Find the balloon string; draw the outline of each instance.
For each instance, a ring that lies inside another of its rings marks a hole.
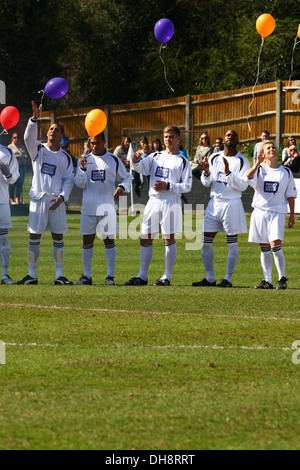
[[[174,90],[171,86],[167,78],[167,70],[166,65],[162,57],[162,49],[164,49],[168,46],[166,45],[161,44],[160,50],[159,53],[160,60],[162,61],[164,68],[164,72],[165,80],[172,92],[174,92]]]
[[[292,51],[291,64],[291,70],[289,78],[289,81],[287,86],[289,87],[290,86],[291,78],[293,73],[294,65],[294,52],[297,45],[300,44],[300,39],[298,42],[298,37],[295,38],[294,46]]]
[[[260,50],[258,58],[258,64],[257,75],[255,83],[252,90],[252,100],[249,106],[249,115],[247,119],[248,129],[249,127],[249,133],[251,132],[251,128],[249,123],[249,119],[251,116],[252,115],[251,110],[252,105],[255,99],[255,93],[254,93],[256,86],[258,82],[260,70],[260,60],[264,43],[264,39],[266,39],[262,37],[262,41]]]
[[[45,95],[44,90],[41,90],[37,93],[41,94],[41,111],[43,108],[42,109],[43,104],[43,100]],[[42,126],[40,126],[40,142],[42,139]]]

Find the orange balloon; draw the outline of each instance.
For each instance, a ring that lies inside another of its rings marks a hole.
[[[107,118],[105,114],[102,110],[98,109],[93,110],[87,114],[85,121],[85,126],[89,137],[94,137],[101,133],[105,128],[107,124]]]
[[[298,38],[300,38],[300,23],[299,25],[297,35]]]
[[[274,31],[275,27],[275,20],[272,15],[268,14],[261,14],[263,15],[259,16],[256,22],[256,28],[258,32],[261,36],[262,38],[266,38],[268,36]]]

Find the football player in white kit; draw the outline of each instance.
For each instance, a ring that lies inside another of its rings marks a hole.
[[[97,136],[89,138],[92,151],[87,155],[83,156],[79,159],[77,171],[75,179],[75,184],[83,190],[80,231],[83,236],[83,247],[82,251],[83,267],[83,275],[76,285],[92,285],[92,278],[91,274],[94,251],[94,242],[96,234],[101,234],[105,245],[105,252],[107,268],[106,285],[114,285],[114,273],[116,258],[116,253],[115,236],[118,231],[117,217],[115,206],[115,201],[126,192],[130,192],[132,176],[127,172],[125,167],[120,158],[107,151],[105,147],[106,140],[103,132]],[[116,180],[121,181],[116,190]]]
[[[71,285],[72,283],[63,275],[63,271],[65,254],[63,238],[63,234],[68,231],[65,204],[69,198],[74,182],[73,166],[71,156],[60,147],[60,141],[63,136],[63,127],[58,124],[51,124],[47,134],[47,144],[41,144],[37,139],[38,127],[37,120],[40,116],[41,108],[32,101],[33,117],[29,120],[24,137],[25,143],[32,162],[33,172],[32,186],[30,192],[31,201],[29,213],[28,230],[30,234],[28,257],[29,274],[16,284],[38,284],[37,271],[38,261],[40,254],[40,240],[43,233],[47,230],[51,230],[53,241],[53,253],[55,264],[56,277],[54,281],[55,285]]]
[[[260,284],[255,287],[258,289],[273,289],[272,278],[272,252],[278,273],[279,279],[277,286],[277,290],[285,290],[287,287],[286,268],[285,257],[281,247],[283,242],[285,229],[285,217],[288,211],[287,201],[288,201],[290,212],[288,227],[292,228],[295,222],[294,215],[295,199],[297,195],[294,178],[290,169],[282,165],[279,166],[277,159],[277,149],[274,141],[266,141],[263,144],[256,163],[247,173],[248,182],[253,187],[255,191],[252,205],[254,210],[251,216],[251,220],[249,234],[249,242],[258,243],[261,248],[261,262],[264,278]]]
[[[140,286],[148,284],[148,272],[153,254],[153,239],[160,229],[164,238],[165,250],[165,273],[154,284],[158,286],[169,286],[177,253],[175,233],[182,233],[182,207],[181,198],[182,194],[190,192],[192,185],[192,175],[191,166],[187,158],[182,154],[178,152],[180,137],[180,130],[175,126],[167,126],[164,130],[164,143],[166,150],[152,154],[140,160],[141,152],[137,152],[133,155],[132,162],[134,170],[146,176],[150,175],[150,181],[149,200],[145,209],[142,226],[142,233],[140,243],[140,270],[138,275],[124,284],[128,286]]]
[[[9,205],[9,185],[15,183],[19,177],[19,169],[17,160],[12,150],[0,144],[0,257],[2,273],[1,276],[1,284],[15,284],[8,274],[9,263],[11,248],[8,238],[8,229],[12,227],[10,206]]]
[[[246,218],[241,198],[242,192],[247,189],[248,184],[245,180],[246,173],[251,168],[248,159],[235,149],[239,143],[237,132],[233,130],[228,130],[225,135],[224,142],[224,151],[211,155],[208,161],[201,162],[202,170],[201,181],[204,186],[211,188],[211,198],[205,212],[203,232],[204,230],[203,240],[202,257],[207,276],[202,281],[193,283],[194,287],[211,286],[215,286],[224,288],[232,287],[232,276],[235,271],[236,265],[239,257],[238,238],[238,234],[243,233],[247,233],[247,225]],[[225,232],[229,249],[227,261],[227,269],[225,278],[218,284],[216,284],[214,269],[214,253],[213,242],[215,237],[219,231]]]

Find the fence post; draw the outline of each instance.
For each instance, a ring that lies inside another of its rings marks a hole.
[[[185,126],[186,134],[185,143],[185,147],[187,151],[188,156],[192,155],[191,154],[191,132],[190,134],[191,128],[191,113],[192,97],[189,93],[187,96],[186,94],[186,107]]]
[[[109,132],[110,122],[110,113],[111,109],[110,105],[105,105],[104,110],[105,113],[107,118],[107,125],[104,132],[105,134],[106,143],[106,147],[109,148],[110,146],[110,136]]]
[[[277,148],[279,148],[281,144],[282,123],[282,84],[281,80],[277,80],[276,85],[276,142]]]
[[[53,125],[56,121],[56,112],[57,111],[53,110],[51,112],[51,125]]]

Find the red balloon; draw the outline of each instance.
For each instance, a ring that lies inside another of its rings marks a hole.
[[[19,121],[20,117],[19,111],[14,107],[12,106],[8,106],[2,110],[0,117],[0,121],[4,129],[7,130],[12,128],[16,126]]]

